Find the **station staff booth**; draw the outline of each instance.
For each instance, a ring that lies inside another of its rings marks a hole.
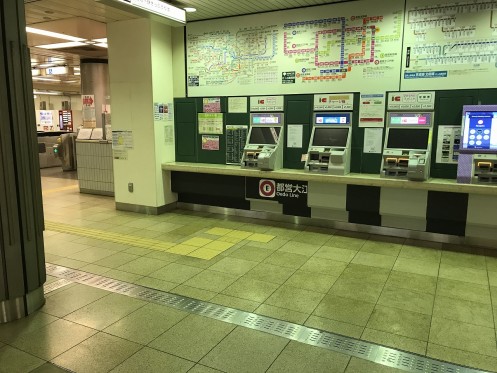
[[[311,172],[315,172],[326,173],[336,175],[345,175],[350,173],[350,169],[352,120],[352,112],[314,112],[313,127],[305,165],[305,169]]]
[[[284,113],[250,113],[250,129],[248,133],[246,145],[244,146],[241,164],[242,168],[249,168],[269,171],[270,170],[277,170],[283,167]]]
[[[396,178],[421,181],[427,180],[430,174],[431,152],[431,143],[434,112],[416,112],[387,112],[387,129],[384,148],[382,156],[381,173],[382,177]]]

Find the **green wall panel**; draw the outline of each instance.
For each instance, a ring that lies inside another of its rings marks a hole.
[[[290,96],[285,96],[285,127],[284,142],[283,165],[284,168],[295,169],[303,169],[305,164],[306,163],[301,161],[302,155],[307,153],[310,137],[312,130],[313,96],[314,95],[292,95]],[[303,131],[302,148],[287,148],[287,125],[298,124],[303,126]]]
[[[176,153],[176,161],[181,162],[197,162],[197,111],[198,99],[186,98],[174,98],[175,114],[175,141],[176,145],[175,149]]]

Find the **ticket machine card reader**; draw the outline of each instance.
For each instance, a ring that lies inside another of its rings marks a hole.
[[[388,126],[384,149],[382,154],[381,177],[402,178],[410,180],[423,181],[429,179],[431,158],[431,130],[433,113],[388,113],[387,120]]]
[[[350,157],[351,153],[350,149],[351,135],[351,113],[320,113],[314,113],[314,125],[312,133],[305,166],[305,169],[311,172],[327,173],[337,175],[344,175],[350,173]]]
[[[251,114],[251,126],[248,135],[247,142],[244,148],[241,163],[242,168],[249,168],[263,170],[276,170],[282,168],[283,164],[283,147],[281,143],[283,136],[283,114]]]

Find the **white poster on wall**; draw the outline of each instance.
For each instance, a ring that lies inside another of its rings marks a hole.
[[[302,148],[303,140],[303,125],[287,125],[287,148]]]
[[[386,94],[384,93],[360,93],[359,116],[359,127],[384,127],[385,113],[385,98]]]
[[[361,91],[365,86],[374,85],[379,91],[398,90],[401,66],[402,38],[404,23],[404,1],[376,1],[362,0],[273,12],[188,23],[186,29],[187,78],[188,96],[192,97],[273,94],[316,93]]]
[[[365,128],[364,137],[363,153],[373,153],[382,154],[382,144],[383,128]]]
[[[228,97],[228,113],[247,113],[247,104],[248,100],[247,97]]]
[[[496,2],[487,0],[446,1],[438,2],[431,0],[407,0],[406,5],[402,78],[401,85],[401,90],[451,89],[466,88],[493,88],[497,79],[497,52],[496,43],[497,31]]]

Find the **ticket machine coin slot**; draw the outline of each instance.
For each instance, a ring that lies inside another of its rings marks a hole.
[[[319,153],[310,153],[310,160],[313,161],[319,161]]]
[[[492,167],[492,163],[490,162],[478,162],[477,165],[477,167],[481,170],[489,171]]]
[[[403,167],[408,167],[409,161],[409,159],[405,158],[399,158],[398,161],[398,166]]]
[[[325,155],[327,156],[322,156],[321,158],[321,162],[324,163],[329,163],[329,155]]]

